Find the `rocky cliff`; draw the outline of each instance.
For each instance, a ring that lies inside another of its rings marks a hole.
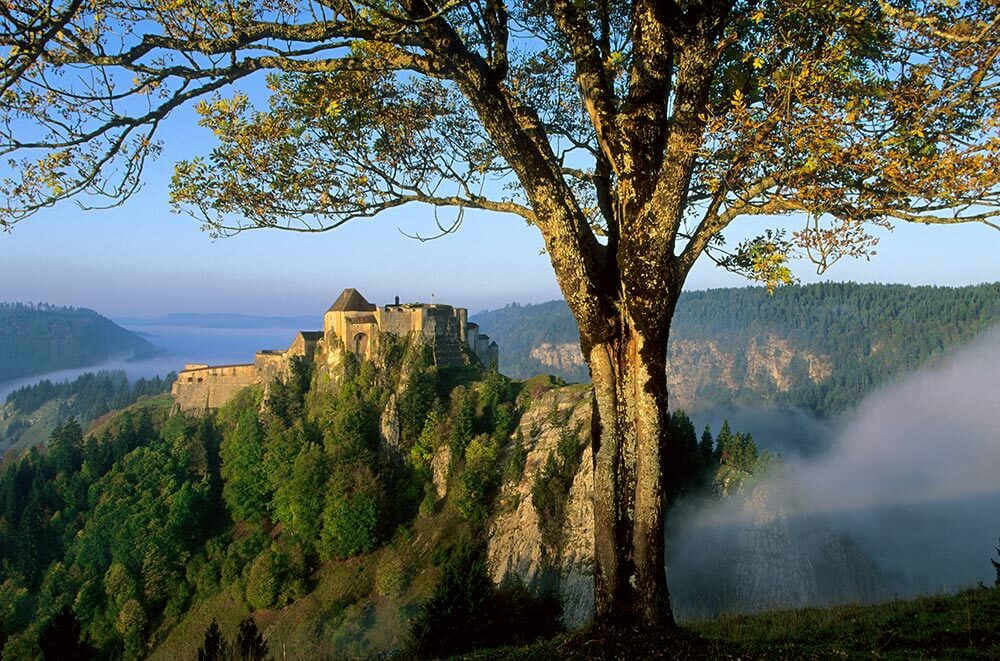
[[[689,410],[696,409],[700,398],[713,401],[719,392],[737,393],[741,388],[754,391],[765,398],[771,393],[786,393],[793,385],[806,379],[815,386],[830,378],[833,372],[831,357],[796,348],[786,339],[773,334],[752,337],[744,351],[727,350],[714,340],[697,340],[675,339],[670,346],[668,365],[668,383],[672,405]],[[555,373],[562,374],[586,368],[578,342],[555,343],[544,342],[531,348],[531,357]]]
[[[521,419],[516,434],[520,434],[527,457],[521,477],[504,485],[498,500],[497,511],[488,530],[488,560],[494,581],[499,583],[516,576],[536,592],[557,593],[562,604],[564,624],[571,627],[578,626],[590,619],[593,608],[593,519],[591,503],[593,480],[590,440],[590,387],[569,386],[544,392],[533,399]],[[544,540],[537,511],[532,501],[532,489],[550,454],[556,452],[560,437],[567,431],[575,435],[583,447],[580,466],[567,497],[565,518],[560,543],[554,548]]]

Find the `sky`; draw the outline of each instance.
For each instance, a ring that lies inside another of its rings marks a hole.
[[[370,220],[359,220],[326,234],[308,235],[268,230],[246,232],[235,237],[213,240],[194,218],[171,212],[167,199],[173,162],[209,151],[211,134],[195,125],[192,111],[187,111],[166,127],[163,156],[147,170],[144,188],[121,208],[86,212],[68,203],[27,219],[0,236],[0,301],[26,301],[88,307],[112,317],[157,316],[173,312],[220,312],[275,315],[319,314],[346,286],[360,289],[373,303],[389,303],[396,294],[404,301],[438,301],[468,308],[472,313],[513,303],[534,303],[561,297],[538,231],[516,216],[469,212],[458,232],[427,243],[409,238],[402,233],[429,235],[435,231],[434,210],[421,206],[406,207]],[[961,285],[1000,280],[997,258],[1000,232],[980,226],[901,226],[883,238],[872,261],[844,261],[819,278],[805,259],[793,264],[793,270],[803,283],[826,279],[917,284]],[[746,285],[745,280],[725,272],[703,259],[688,278],[687,290]],[[728,239],[730,246],[762,227],[761,218],[738,221]],[[441,214],[441,224],[451,224],[447,210]]]

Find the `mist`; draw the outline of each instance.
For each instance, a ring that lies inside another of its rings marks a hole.
[[[829,425],[801,412],[783,412],[769,423],[749,412],[731,417],[735,431],[750,427],[759,446],[782,450],[783,464],[768,477],[725,499],[688,500],[677,504],[668,515],[668,568],[672,600],[679,618],[710,617],[718,614],[881,600],[955,591],[981,583],[992,585],[995,573],[990,562],[1000,534],[1000,331],[987,333],[932,368],[925,368],[871,395],[851,414]],[[804,451],[793,451],[804,438],[807,442]]]
[[[61,370],[28,376],[0,383],[0,404],[12,391],[47,379],[54,382],[73,380],[85,373],[106,370],[123,370],[131,382],[140,378],[165,377],[168,373],[180,371],[186,363],[199,363],[221,365],[253,362],[257,350],[286,348],[300,329],[296,326],[261,327],[257,326],[221,328],[196,324],[180,325],[144,324],[137,320],[132,320],[124,325],[141,335],[161,351],[161,355],[149,359],[133,360],[127,357],[118,357],[95,365]]]

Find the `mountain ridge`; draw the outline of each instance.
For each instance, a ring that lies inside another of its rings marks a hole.
[[[732,288],[682,292],[672,327],[668,363],[671,402],[690,411],[723,405],[784,405],[802,408],[822,416],[834,415],[857,405],[864,393],[929,361],[937,360],[1000,320],[1000,283],[955,287],[867,284],[846,282],[782,287],[769,296],[764,288]],[[537,304],[514,304],[470,317],[500,344],[500,371],[514,378],[527,378],[538,373],[550,373],[570,381],[589,381],[586,366],[579,351],[576,324],[563,300]]]

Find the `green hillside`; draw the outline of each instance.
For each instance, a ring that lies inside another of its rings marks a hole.
[[[820,414],[833,414],[852,407],[877,386],[936,359],[969,340],[1000,319],[1000,283],[955,288],[841,283],[782,287],[769,296],[764,288],[740,288],[685,292],[681,296],[672,328],[670,369],[674,381],[686,389],[681,403],[690,410],[731,403],[755,406],[770,402],[799,406]],[[576,326],[563,300],[534,305],[510,305],[501,309],[479,313],[471,318],[500,345],[500,370],[508,375],[520,379],[549,372],[571,381],[588,380],[587,370],[574,346],[579,341]]]
[[[19,377],[59,370],[95,365],[116,357],[131,358],[146,358],[157,354],[158,350],[142,337],[118,325],[90,309],[52,306],[46,304],[0,303],[0,382],[11,380]]]
[[[55,382],[45,379],[10,392],[0,407],[0,455],[5,463],[13,456],[34,446],[42,446],[57,426],[73,417],[82,427],[112,411],[125,408],[141,398],[158,396],[168,390],[176,376],[172,373],[162,380],[159,376],[148,379],[141,378],[130,383],[124,370],[86,372],[72,381]]]

